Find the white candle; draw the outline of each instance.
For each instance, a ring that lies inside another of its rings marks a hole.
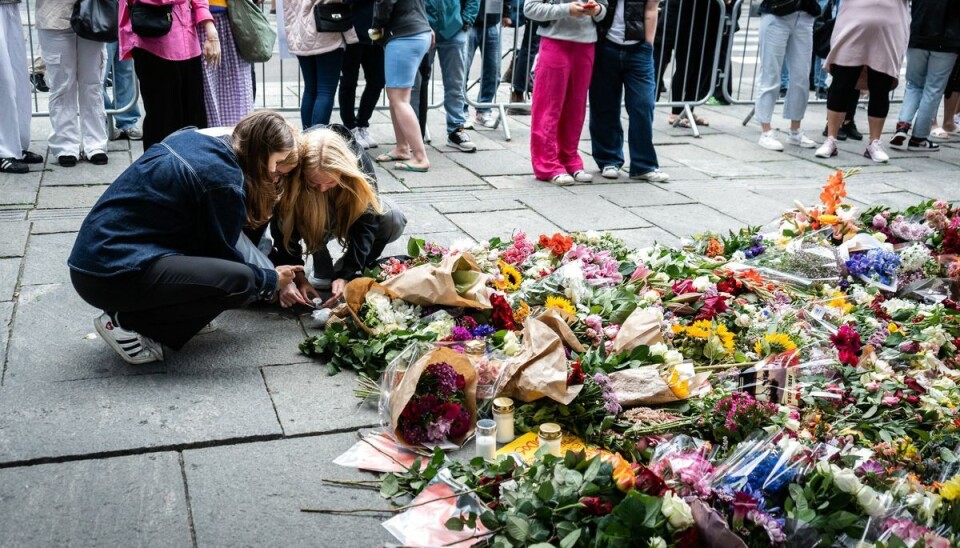
[[[497,447],[495,438],[492,436],[476,436],[476,455],[484,457],[485,459],[494,460],[496,457],[496,451]]]
[[[496,440],[498,443],[505,444],[513,441],[515,437],[514,428],[514,406],[513,401],[509,398],[502,397],[494,399],[493,406],[493,416],[497,426],[496,435]]]

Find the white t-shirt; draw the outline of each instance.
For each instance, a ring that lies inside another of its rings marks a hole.
[[[607,39],[617,44],[626,46],[638,44],[641,41],[635,40],[625,40],[625,34],[624,7],[626,0],[617,0],[617,3],[613,20],[610,28],[607,34]]]

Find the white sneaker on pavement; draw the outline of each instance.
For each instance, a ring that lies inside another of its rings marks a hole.
[[[550,182],[558,186],[568,186],[574,184],[575,182],[574,178],[568,174],[564,173],[556,175],[550,179]]]
[[[658,183],[667,182],[670,178],[669,174],[664,172],[659,169],[655,169],[646,173],[630,176],[630,180],[644,180],[650,182]]]
[[[475,116],[475,123],[486,128],[494,128],[496,125],[496,117],[491,110],[483,113],[477,112]]]
[[[164,360],[162,345],[150,339],[135,332],[123,329],[116,325],[108,314],[104,313],[94,319],[94,327],[103,340],[111,346],[125,362],[136,365]]]
[[[864,156],[877,163],[887,163],[890,159],[888,154],[883,149],[881,141],[879,139],[870,143],[864,153]]]
[[[605,166],[601,172],[601,177],[608,179],[619,179],[620,169],[615,166]]]
[[[762,148],[773,151],[784,151],[784,146],[778,139],[776,139],[774,129],[766,132],[761,133],[758,143]]]
[[[360,130],[360,128],[354,128],[350,130],[352,135],[354,139],[359,145],[365,149],[369,148],[368,147],[367,143],[364,139]]]
[[[368,126],[359,128],[359,132],[366,144],[365,148],[378,148],[379,144],[377,140],[370,134]]]
[[[823,144],[819,147],[815,153],[815,156],[821,158],[830,158],[838,155],[837,142],[835,138],[827,137]]]
[[[468,115],[465,115],[465,120],[463,124],[462,129],[466,130],[469,129],[474,129],[474,123],[472,118]]]
[[[583,170],[576,170],[572,175],[573,179],[577,182],[593,182],[593,176],[585,171]]]
[[[217,324],[213,321],[211,321],[198,331],[197,335],[203,335],[215,332],[218,328]]]
[[[797,130],[795,133],[792,129],[788,134],[787,141],[789,144],[803,148],[813,148],[817,147],[817,143],[806,137],[802,130]]]

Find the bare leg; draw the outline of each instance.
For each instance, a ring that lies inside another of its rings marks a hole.
[[[403,126],[398,119],[397,111],[402,108],[402,100],[395,99],[391,92],[399,90],[397,88],[386,88],[389,101],[389,108],[392,125],[394,130],[396,143],[394,147],[384,155],[403,160],[411,158],[409,142]]]
[[[402,142],[409,147],[400,157],[412,154],[412,158],[407,162],[411,167],[426,168],[430,167],[419,126],[419,122],[410,103],[411,88],[387,88],[387,94],[391,107],[392,118],[398,142]],[[398,143],[398,149],[392,152],[401,153]]]
[[[872,142],[880,139],[886,118],[868,116],[868,121],[870,137],[870,141]]]
[[[960,92],[954,92],[944,100],[944,114],[943,129],[949,132],[953,132],[957,130],[957,126],[954,122],[954,117],[960,108]]]
[[[846,112],[829,110],[827,112],[827,129],[828,137],[831,138],[836,139],[839,130],[846,116]]]

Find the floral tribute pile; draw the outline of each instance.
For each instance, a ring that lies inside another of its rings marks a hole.
[[[446,246],[411,240],[408,260],[392,259],[369,275],[383,283],[419,265],[439,263],[444,257],[468,253],[489,278],[490,308],[466,309],[411,304],[372,296],[358,314],[373,330],[358,329],[349,318],[304,341],[301,351],[323,359],[332,373],[350,369],[374,380],[407,345],[428,342],[457,348],[472,340],[485,341],[488,359],[478,365],[481,385],[497,383],[499,368],[490,365],[524,356],[530,326],[547,311],[565,321],[584,351],[564,343],[568,386],[579,391],[566,403],[561,397],[519,398],[514,416],[518,435],[552,421],[596,449],[559,458],[544,454],[528,467],[504,456],[495,461],[454,462],[439,458],[384,477],[385,496],[417,495],[441,467],[484,502],[483,510],[450,517],[447,528],[478,531],[472,541],[493,546],[822,546],[960,546],[960,305],[960,208],[932,200],[898,212],[879,205],[859,212],[845,200],[845,173],[837,172],[826,183],[819,204],[792,208],[766,226],[747,228],[728,234],[701,234],[674,247],[629,248],[610,234],[582,233],[532,236],[518,231],[509,239]],[[670,387],[652,399],[629,397],[631,378]],[[648,318],[638,332],[636,318]]]

